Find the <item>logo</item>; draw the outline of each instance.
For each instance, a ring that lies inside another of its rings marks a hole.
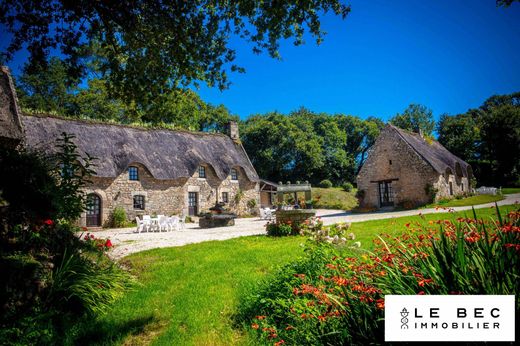
[[[515,342],[515,297],[502,295],[393,295],[386,295],[385,300],[385,341],[498,341]]]

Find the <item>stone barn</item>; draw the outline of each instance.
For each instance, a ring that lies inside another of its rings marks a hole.
[[[115,207],[122,207],[130,220],[145,214],[183,215],[198,215],[221,201],[231,211],[239,215],[257,212],[248,206],[260,204],[259,178],[240,141],[237,122],[229,122],[227,134],[160,129],[151,129],[50,116],[32,116],[21,114],[17,105],[15,92],[7,69],[2,69],[0,95],[2,118],[0,125],[0,136],[7,141],[24,142],[27,147],[49,152],[55,151],[56,140],[63,132],[74,136],[74,140],[82,157],[86,153],[96,158],[94,169],[95,173],[86,189],[89,202],[89,207],[80,220],[81,225],[93,227],[108,225]]]
[[[361,206],[378,208],[400,206],[418,206],[442,198],[448,198],[467,193],[471,190],[470,183],[472,176],[472,170],[470,165],[450,152],[435,140],[425,137],[420,133],[415,133],[404,130],[388,124],[383,130],[370,150],[367,159],[361,168],[357,177],[357,183],[361,202]]]

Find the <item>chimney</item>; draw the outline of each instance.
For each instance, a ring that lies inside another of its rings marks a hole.
[[[229,121],[228,125],[227,126],[227,133],[231,139],[236,140],[240,139],[239,138],[239,134],[238,123],[235,121]]]

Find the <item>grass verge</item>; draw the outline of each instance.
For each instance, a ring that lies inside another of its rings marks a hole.
[[[349,192],[344,191],[342,188],[335,187],[331,188],[313,188],[312,189],[313,207],[320,209],[331,209],[350,210],[354,208],[358,205],[358,201],[355,196],[356,190]]]
[[[520,188],[502,188],[501,190],[502,194],[509,194],[520,193]]]
[[[65,343],[76,344],[131,345],[242,345],[256,342],[240,330],[233,328],[231,317],[235,312],[240,297],[251,289],[277,266],[292,261],[302,255],[300,244],[306,240],[302,237],[269,238],[264,236],[254,236],[221,241],[215,241],[172,248],[156,249],[131,255],[125,259],[126,264],[132,267],[142,285],[128,293],[106,314],[94,320],[90,320],[70,330],[69,339]],[[381,233],[400,234],[405,231],[407,223],[427,223],[434,220],[473,215],[471,210],[463,212],[431,214],[363,222],[352,224],[352,231],[365,249],[372,249],[372,240]],[[486,219],[495,216],[495,208],[476,209],[478,217]],[[502,213],[507,213],[513,206],[500,207]]]
[[[442,207],[450,207],[469,206],[490,203],[505,199],[503,195],[475,195],[473,196],[467,197],[459,199],[453,199],[445,200],[430,204],[423,207],[423,208]]]

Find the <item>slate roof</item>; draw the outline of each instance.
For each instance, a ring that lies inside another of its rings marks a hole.
[[[461,172],[464,177],[471,177],[471,166],[461,159],[453,154],[438,142],[434,140],[426,140],[419,134],[401,129],[392,125],[387,125],[392,129],[396,131],[404,141],[408,144],[427,162],[440,174],[444,174],[447,168],[450,168],[454,175],[457,171],[457,164],[459,164]]]
[[[64,132],[75,136],[74,141],[81,154],[86,153],[97,158],[95,170],[97,176],[115,178],[127,169],[130,164],[139,163],[145,166],[155,179],[173,179],[192,176],[200,164],[208,164],[214,169],[217,176],[222,180],[226,178],[233,167],[241,167],[245,172],[248,178],[253,181],[258,181],[258,176],[245,151],[240,143],[236,143],[229,137],[223,134],[212,134],[200,132],[177,131],[171,130],[146,129],[120,125],[97,123],[79,120],[65,119],[48,116],[29,116],[23,115],[22,120],[25,130],[26,144],[30,147],[43,149],[47,151],[54,150],[55,140]]]

